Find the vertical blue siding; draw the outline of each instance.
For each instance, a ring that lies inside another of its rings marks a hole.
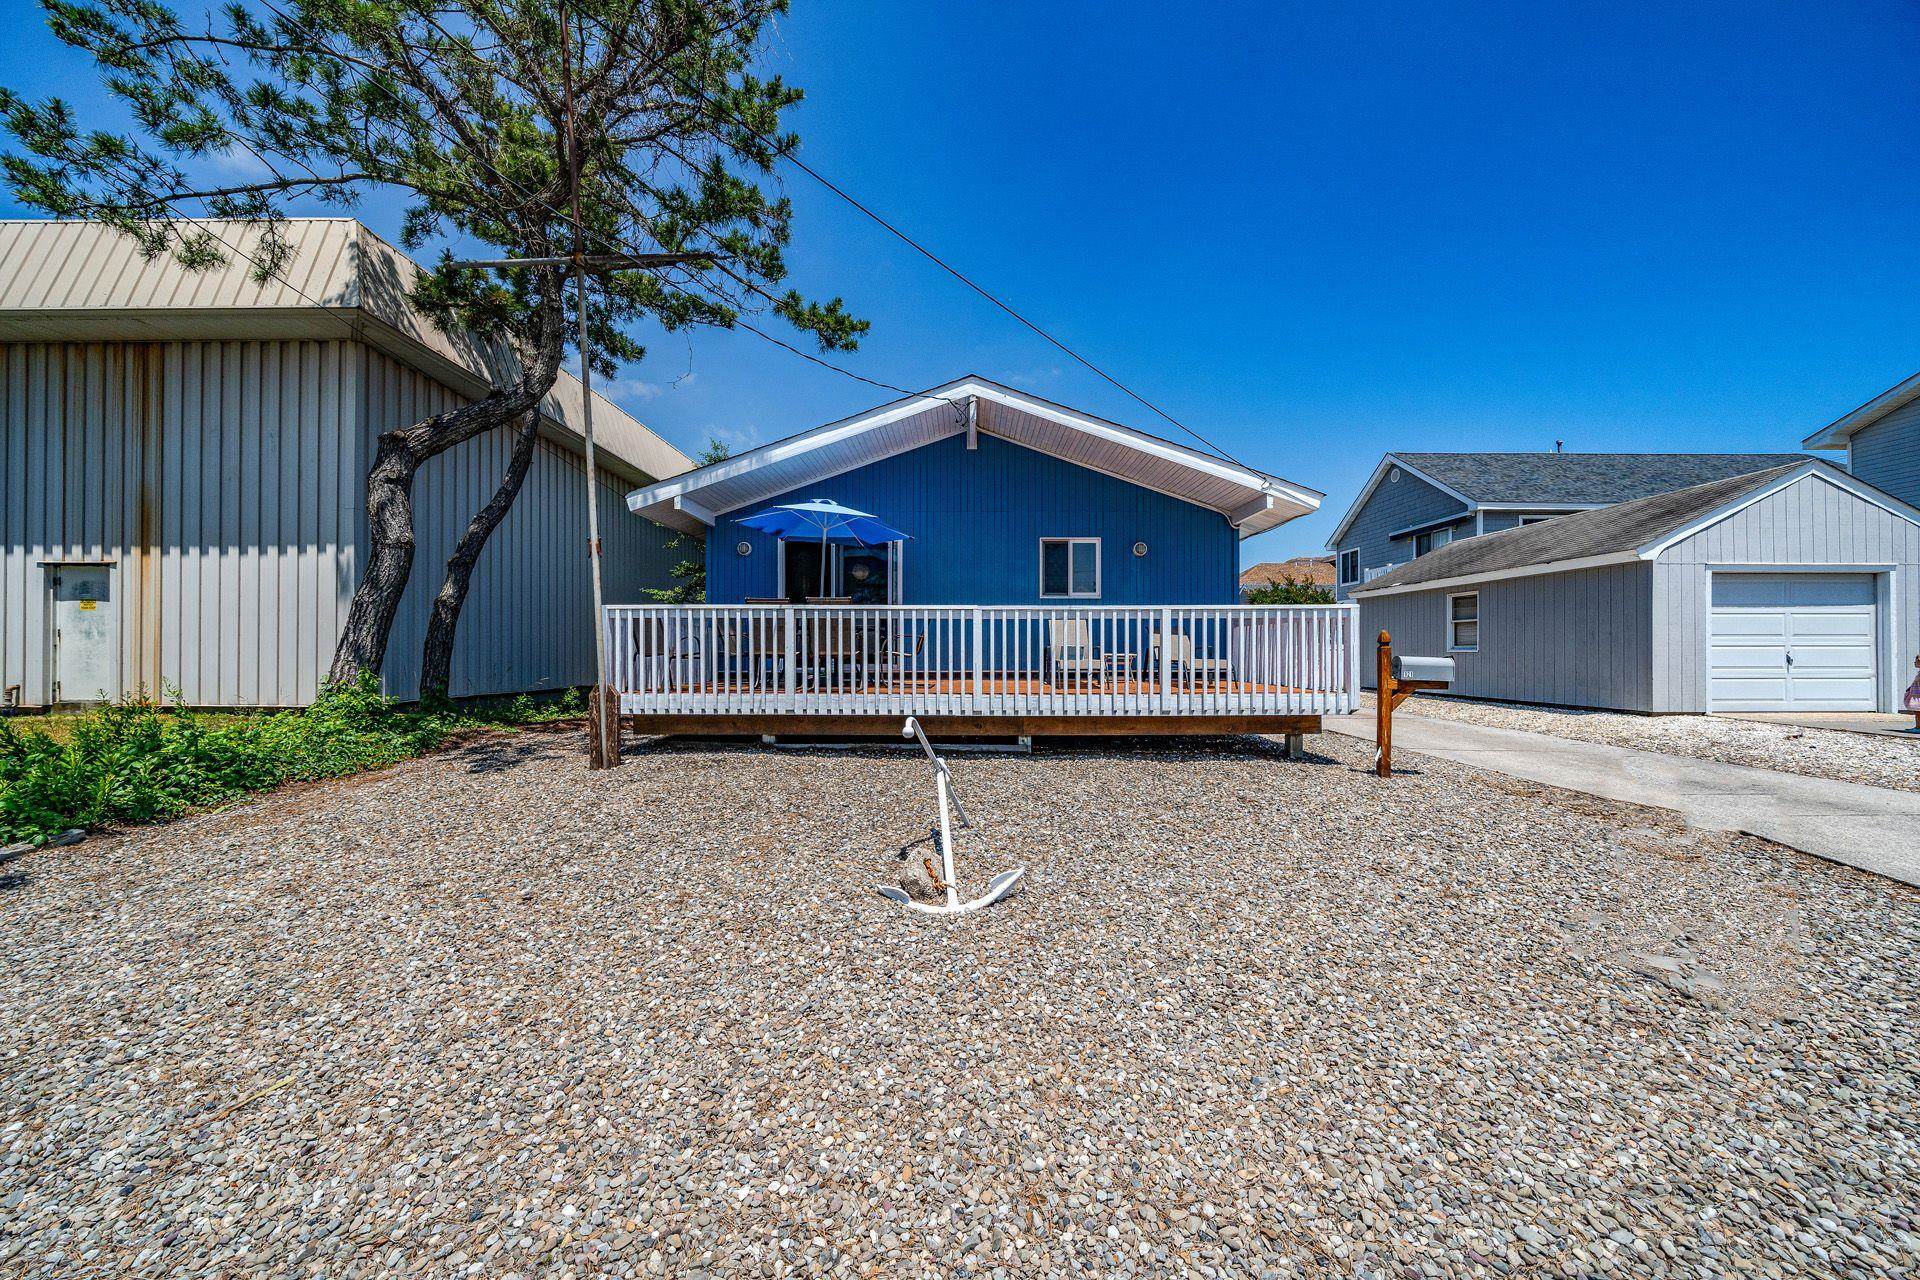
[[[1100,537],[1102,595],[1076,604],[1233,604],[1238,592],[1238,535],[1223,515],[982,433],[977,451],[969,451],[959,434],[722,516],[707,540],[709,600],[725,603],[777,595],[777,539],[739,525],[738,518],[780,503],[826,498],[874,514],[913,537],[904,547],[904,603],[1038,604],[1039,540],[1044,537]],[[1131,554],[1136,540],[1149,544],[1144,558]],[[744,557],[735,550],[743,540],[753,549]]]

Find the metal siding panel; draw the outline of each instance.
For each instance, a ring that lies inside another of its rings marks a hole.
[[[172,686],[194,706],[284,705],[311,698],[326,642],[319,619],[332,611],[338,571],[313,536],[320,497],[340,489],[315,476],[329,419],[315,407],[325,378],[322,343],[142,343],[47,349],[46,360],[77,382],[56,404],[43,407],[28,435],[51,442],[64,432],[77,456],[62,481],[72,498],[46,519],[66,518],[56,532],[76,545],[33,553],[37,560],[69,554],[118,560],[124,624],[123,680],[126,688]],[[154,536],[151,556],[141,550],[143,505]],[[21,535],[9,532],[8,560],[20,559]],[[9,371],[34,359],[7,361]]]
[[[586,527],[583,461],[578,454],[544,438],[539,443],[522,490],[478,562],[456,637],[453,695],[471,696],[588,684],[594,679],[590,585],[585,554]],[[472,515],[495,491],[511,453],[510,429],[502,429],[443,454],[423,467],[414,487],[416,543],[414,571],[396,619],[383,682],[389,694],[409,698],[417,695],[427,611],[444,578],[446,560]],[[599,478],[606,597],[609,603],[639,603],[643,586],[666,586],[674,555],[665,549],[671,534],[626,512],[624,482],[603,471]],[[463,397],[376,352],[367,352],[366,421],[356,437],[370,457],[381,430],[463,404]]]

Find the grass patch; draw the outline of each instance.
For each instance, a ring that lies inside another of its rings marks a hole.
[[[39,844],[62,830],[163,821],[289,782],[340,776],[386,765],[435,748],[461,729],[526,725],[577,716],[585,709],[578,691],[555,700],[497,699],[433,708],[403,707],[381,694],[371,675],[354,685],[329,688],[308,708],[266,715],[198,714],[135,698],[74,716],[0,718],[0,845],[20,841]]]

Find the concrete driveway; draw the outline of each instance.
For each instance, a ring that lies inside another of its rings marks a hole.
[[[1920,794],[1761,769],[1401,713],[1394,716],[1395,770],[1409,768],[1408,752],[1418,752],[1553,786],[1680,812],[1695,828],[1742,831],[1840,863],[1920,886]],[[1375,718],[1369,713],[1325,719],[1327,730],[1372,741]]]
[[[1762,723],[1877,735],[1899,736],[1909,738],[1920,737],[1920,731],[1916,731],[1914,715],[1879,712],[1831,713],[1753,713],[1714,713],[1722,718]]]

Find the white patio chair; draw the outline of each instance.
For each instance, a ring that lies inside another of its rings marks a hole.
[[[1067,618],[1048,618],[1050,672],[1054,683],[1063,683],[1062,679],[1077,676],[1083,681],[1103,682],[1105,673],[1104,662],[1093,646],[1088,623],[1085,619]]]
[[[1189,675],[1211,681],[1226,678],[1229,673],[1229,661],[1223,657],[1196,657],[1191,637],[1182,632],[1174,632],[1169,635],[1156,631],[1153,638],[1153,660],[1157,669],[1160,659],[1162,643],[1167,644],[1168,658],[1172,667]]]

